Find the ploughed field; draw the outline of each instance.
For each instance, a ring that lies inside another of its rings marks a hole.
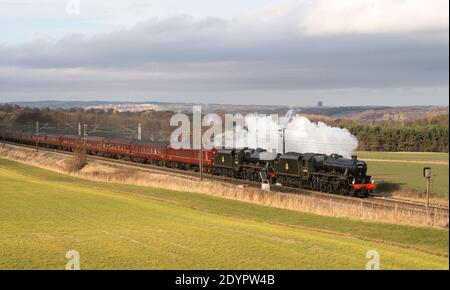
[[[408,153],[374,152],[357,152],[359,159],[366,160],[369,170],[368,175],[372,175],[377,182],[387,182],[393,184],[400,190],[419,192],[425,192],[426,186],[426,182],[423,176],[423,167],[431,167],[433,176],[431,184],[431,193],[436,196],[449,196],[449,153]]]
[[[381,269],[448,269],[448,230],[381,224],[312,215],[212,197],[204,195],[128,185],[90,181],[55,173],[15,162],[0,159],[0,269],[64,269],[67,262],[66,253],[73,249],[80,253],[81,269],[364,269],[367,262],[366,253],[375,249],[381,254]]]

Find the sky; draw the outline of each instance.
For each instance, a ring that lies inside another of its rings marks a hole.
[[[55,100],[149,101],[310,106],[322,100],[327,106],[372,105],[448,105],[449,85],[449,1],[445,0],[233,0],[222,1],[212,0],[127,0],[0,0],[0,102]]]

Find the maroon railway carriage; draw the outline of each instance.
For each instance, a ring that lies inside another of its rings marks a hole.
[[[175,149],[168,145],[167,150],[167,161],[169,166],[179,168],[187,169],[194,168],[198,168],[200,161],[200,150],[192,149]],[[203,150],[202,155],[203,153],[203,166],[207,169],[213,167],[213,163],[214,157],[216,153],[216,150]]]
[[[77,135],[65,135],[60,137],[60,146],[63,150],[67,150],[71,151],[79,149],[82,149],[81,142],[81,137]]]
[[[4,134],[4,138],[7,140],[12,141],[16,141],[20,140],[21,136],[21,133],[14,131],[5,131]]]
[[[120,158],[131,159],[131,156],[132,142],[128,140],[120,140],[104,139],[103,142],[103,148],[102,152],[106,157],[110,157],[120,159]]]
[[[36,143],[36,141],[40,144],[46,144],[46,136],[48,135],[44,134],[40,133],[41,134],[33,134],[32,139],[33,143]]]
[[[104,151],[104,146],[103,141],[104,143],[105,138],[101,137],[94,137],[93,136],[86,138],[85,144],[84,145],[84,140],[82,140],[82,143],[85,147],[88,153],[95,155],[97,155],[100,153]]]
[[[130,145],[132,146],[131,151],[131,157],[137,162],[141,162],[153,164],[158,164],[162,165],[166,161],[167,149],[168,144],[166,143],[145,142],[141,141],[135,141]]]
[[[55,148],[60,147],[61,145],[61,137],[60,135],[52,134],[47,134],[45,144],[50,147]]]
[[[26,144],[33,144],[34,140],[34,133],[30,132],[23,132],[20,137],[19,140]]]

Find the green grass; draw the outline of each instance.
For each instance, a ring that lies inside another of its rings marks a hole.
[[[373,176],[376,181],[381,182],[388,182],[398,185],[400,189],[410,190],[418,192],[425,192],[426,186],[426,182],[423,176],[423,168],[428,166],[432,168],[433,177],[431,190],[433,194],[440,196],[449,196],[449,164],[442,164],[428,163],[431,161],[439,161],[448,162],[448,153],[397,153],[375,152],[358,152],[358,157],[363,160],[368,159],[391,160],[393,161],[367,161],[369,169],[368,174]],[[397,161],[417,161],[413,163],[403,162],[394,162]]]
[[[426,181],[423,175],[424,164],[387,162],[367,161],[369,170],[368,174],[373,176],[376,181],[382,181],[397,184],[402,189],[420,192],[425,192],[426,188]],[[431,193],[440,196],[448,196],[449,192],[449,166],[442,164],[431,164],[433,176],[431,186]]]
[[[368,250],[380,251],[382,269],[448,269],[448,230],[442,230],[370,223],[305,214],[195,194],[134,186],[96,182],[78,179],[10,161],[0,159],[0,269],[64,269],[66,262],[65,253],[73,249],[80,252],[82,269],[364,269],[366,262],[365,256]]]
[[[402,153],[398,152],[357,152],[358,157],[363,160],[366,159],[396,160],[415,161],[440,161],[449,162],[449,153],[431,153],[409,152]]]

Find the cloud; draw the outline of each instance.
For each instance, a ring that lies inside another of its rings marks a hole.
[[[443,0],[341,0],[337,1],[321,0],[317,0],[301,22],[301,29],[308,35],[362,34],[395,33],[430,31],[448,31],[449,25],[449,0]]]
[[[217,18],[206,18],[198,19],[185,15],[162,18],[156,18],[140,23],[129,29],[87,37],[80,35],[69,35],[55,42],[38,40],[18,45],[0,45],[0,66],[10,66],[36,68],[78,68],[82,67],[107,68],[139,67],[147,64],[164,63],[261,62],[288,64],[298,69],[313,70],[323,68],[342,68],[347,65],[349,70],[364,66],[379,70],[384,66],[393,70],[411,68],[417,65],[421,66],[425,63],[434,64],[439,68],[443,67],[449,55],[444,51],[448,46],[448,36],[444,33],[382,35],[368,36],[364,35],[320,38],[311,38],[295,30],[274,24],[261,28],[257,25],[243,25],[239,22]]]
[[[448,32],[438,31],[418,32],[364,33],[324,34],[320,37],[312,37],[299,28],[299,19],[308,19],[318,6],[303,6],[282,4],[270,7],[232,19],[212,17],[198,18],[186,15],[181,15],[152,18],[128,28],[89,37],[82,35],[68,35],[56,41],[37,40],[17,45],[0,45],[0,99],[34,97],[38,94],[44,98],[89,98],[144,99],[149,96],[182,100],[189,98],[196,101],[213,102],[312,104],[317,97],[331,103],[333,98],[344,104],[373,104],[377,102],[419,103],[426,96],[441,103],[448,103]],[[393,100],[393,96],[404,99]]]

